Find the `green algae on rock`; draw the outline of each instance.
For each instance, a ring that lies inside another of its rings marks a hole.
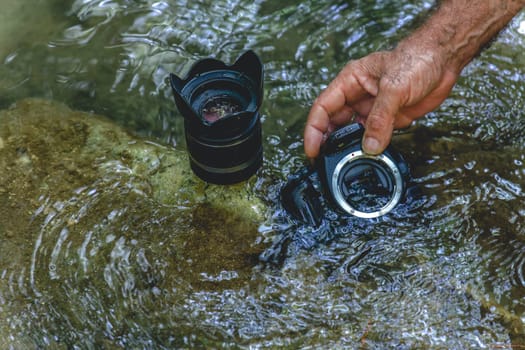
[[[152,295],[166,289],[219,289],[247,284],[258,255],[263,249],[257,229],[265,206],[253,193],[253,184],[248,182],[232,186],[217,186],[205,184],[193,175],[185,152],[134,137],[105,118],[87,113],[74,111],[59,103],[37,99],[27,99],[18,102],[9,109],[0,112],[0,239],[0,279],[19,281],[13,284],[21,290],[14,293],[0,286],[0,301],[8,300],[5,305],[0,305],[0,314],[5,321],[0,321],[0,334],[9,329],[10,337],[20,335],[13,331],[18,323],[27,322],[36,314],[48,314],[51,306],[67,316],[69,324],[82,328],[81,317],[90,318],[85,302],[86,295],[104,295],[104,300],[96,300],[102,308],[113,308],[123,319],[131,307],[124,299],[131,295]],[[50,321],[49,328],[64,321]],[[68,304],[64,304],[64,291],[68,296]]]
[[[27,99],[18,102],[9,109],[0,112],[0,264],[0,341],[10,339],[9,345],[19,344],[21,348],[56,346],[78,343],[86,330],[94,340],[94,348],[105,347],[107,339],[129,332],[134,327],[159,333],[159,339],[171,339],[171,331],[154,330],[149,315],[162,324],[179,323],[168,310],[183,304],[180,299],[197,291],[219,292],[229,288],[242,288],[250,283],[252,271],[263,248],[258,229],[264,206],[253,193],[253,183],[249,182],[232,186],[217,186],[205,184],[193,175],[185,152],[134,137],[105,118],[87,113],[74,111],[59,103],[37,99]],[[151,307],[157,313],[137,313],[137,309]],[[175,312],[184,320],[184,312]],[[35,322],[40,325],[27,327]]]

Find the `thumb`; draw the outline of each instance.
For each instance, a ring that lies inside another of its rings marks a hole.
[[[370,112],[365,122],[365,131],[363,136],[362,145],[363,151],[368,154],[375,155],[382,153],[390,143],[394,127],[395,117],[399,110],[400,106],[400,99],[391,91],[385,93],[380,90],[377,96]]]

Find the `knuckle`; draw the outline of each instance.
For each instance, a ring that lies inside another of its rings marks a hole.
[[[389,72],[384,74],[380,81],[380,88],[391,93],[402,93],[405,88],[405,82],[401,73],[393,71],[395,72]]]

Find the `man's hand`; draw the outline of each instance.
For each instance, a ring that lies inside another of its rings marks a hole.
[[[457,78],[457,74],[446,69],[444,60],[440,60],[439,56],[419,52],[420,48],[414,51],[399,49],[388,52],[377,52],[358,60],[349,62],[339,74],[314,102],[309,115],[304,133],[304,146],[306,155],[310,158],[315,158],[319,153],[320,146],[328,133],[354,120],[362,123],[365,127],[363,142],[363,150],[370,154],[379,154],[386,148],[390,141],[393,129],[407,127],[411,122],[438,107],[449,94]]]
[[[391,139],[393,129],[407,127],[411,122],[438,107],[449,94],[461,71],[479,52],[525,5],[525,0],[442,0],[438,9],[420,28],[391,51],[373,53],[361,59],[349,62],[315,101],[309,114],[304,134],[304,146],[306,155],[310,158],[315,158],[319,154],[320,146],[328,134],[335,129],[354,120],[364,124],[363,150],[370,154],[379,154],[386,148]]]

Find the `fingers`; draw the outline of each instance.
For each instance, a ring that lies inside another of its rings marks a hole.
[[[446,70],[443,75],[436,82],[437,85],[427,93],[424,93],[409,105],[407,101],[410,95],[407,89],[410,84],[400,84],[394,80],[384,80],[380,83],[381,87],[368,116],[365,122],[365,131],[362,144],[364,152],[375,155],[383,152],[391,141],[392,133],[394,128],[401,128],[408,127],[412,121],[422,116],[438,107],[445,99],[449,94],[457,79],[457,74]],[[411,81],[415,84],[417,81]]]
[[[305,153],[308,158],[315,158],[319,155],[320,147],[323,141],[324,136],[324,132],[318,129],[311,125],[307,124],[304,131],[304,149]]]
[[[448,95],[457,79],[457,73],[439,66],[429,69],[426,53],[398,51],[374,53],[347,64],[335,79],[314,103],[310,112],[304,134],[305,153],[310,158],[317,158],[322,143],[327,133],[338,126],[351,122],[355,114],[355,120],[364,124],[365,128],[362,144],[364,152],[374,155],[382,153],[391,141],[393,129],[407,127],[413,121],[439,106]]]
[[[356,111],[354,108],[344,105],[340,110],[333,114],[331,118],[330,119],[330,123],[331,125],[336,127],[343,126],[353,121]],[[328,130],[330,132],[334,130]]]
[[[362,98],[364,91],[353,76],[344,76],[340,74],[319,96],[315,101],[309,113],[304,133],[304,148],[307,157],[314,158],[318,156],[321,144],[325,134],[329,131],[330,125],[341,125],[351,121],[353,113],[352,109],[348,106],[349,102]]]
[[[331,116],[335,114],[340,109],[345,105],[346,99],[342,90],[338,87],[336,79],[324,92],[315,100],[308,117],[304,133],[304,146],[307,157],[312,158],[317,157],[324,135],[328,130]]]
[[[376,98],[375,102],[365,122],[365,131],[363,136],[362,145],[363,151],[368,154],[375,155],[382,153],[386,148],[390,142],[394,128],[394,124],[400,108],[401,100],[398,94],[391,90],[387,89],[382,89],[379,93]]]

